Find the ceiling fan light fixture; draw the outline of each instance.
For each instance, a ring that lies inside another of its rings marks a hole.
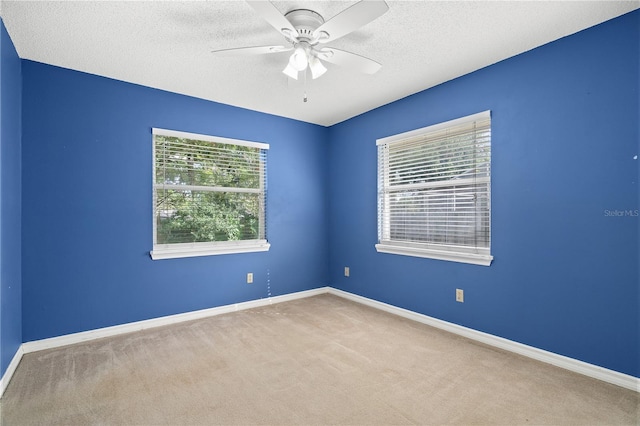
[[[289,64],[298,71],[303,71],[307,68],[309,60],[306,50],[302,46],[298,46],[290,57]]]
[[[317,57],[313,56],[309,59],[309,65],[313,79],[316,79],[322,76],[327,70],[327,69],[321,62]]]
[[[293,67],[289,62],[286,67],[283,71],[283,73],[292,78],[296,80],[298,79],[298,70]]]

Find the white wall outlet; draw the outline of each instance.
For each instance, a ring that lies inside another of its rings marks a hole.
[[[344,275],[345,277],[349,277],[350,275],[350,268],[347,266],[345,266],[344,269]]]
[[[249,284],[253,283],[253,273],[247,273],[247,283]]]
[[[464,290],[460,289],[456,289],[456,301],[459,302],[463,303],[464,301]]]

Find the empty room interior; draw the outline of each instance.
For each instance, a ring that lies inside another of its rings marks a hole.
[[[636,1],[64,1],[2,1],[0,8],[0,424],[640,424],[640,188],[640,2]]]

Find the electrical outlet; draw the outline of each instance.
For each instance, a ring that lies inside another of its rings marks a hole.
[[[350,275],[350,268],[347,266],[345,266],[344,269],[344,275],[345,277],[349,277]]]
[[[253,273],[247,273],[247,283],[249,284],[253,283]]]
[[[456,301],[459,302],[463,303],[464,301],[464,291],[461,289],[456,289]]]

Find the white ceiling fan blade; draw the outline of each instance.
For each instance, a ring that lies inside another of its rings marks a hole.
[[[236,56],[244,56],[257,55],[290,51],[294,47],[276,46],[259,46],[255,47],[235,48],[228,49],[216,50],[210,52],[217,56],[231,57]]]
[[[342,12],[323,24],[314,31],[314,38],[317,38],[320,43],[327,43],[343,36],[369,23],[385,13],[389,8],[385,1],[381,0],[362,0]],[[329,36],[322,36],[324,32]]]
[[[289,21],[285,17],[270,1],[258,1],[246,0],[246,3],[250,5],[257,13],[279,32],[281,33],[285,30],[287,30],[293,38],[297,38],[299,34]]]
[[[351,68],[366,74],[374,74],[381,69],[382,65],[377,62],[362,56],[352,53],[333,48],[324,48],[318,53],[319,58],[336,65]]]

